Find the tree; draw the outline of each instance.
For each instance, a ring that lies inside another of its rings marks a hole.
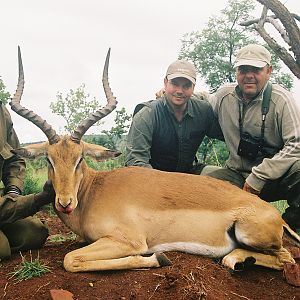
[[[105,130],[101,131],[106,135],[108,139],[105,145],[107,148],[112,149],[122,148],[123,146],[122,144],[119,148],[119,143],[124,140],[123,136],[127,133],[130,126],[129,122],[130,122],[132,116],[127,114],[125,109],[124,107],[119,110],[116,111],[116,116],[113,123],[117,124],[109,130]]]
[[[70,134],[79,124],[82,120],[87,118],[89,114],[97,110],[100,106],[99,102],[95,98],[91,101],[88,100],[89,96],[85,91],[85,85],[83,84],[76,90],[70,89],[70,92],[64,97],[60,91],[57,95],[57,102],[50,102],[50,107],[53,113],[57,114],[63,117],[67,124],[64,128]],[[125,108],[121,108],[120,110],[116,110],[116,116],[113,122],[117,125],[108,130],[103,130],[102,133],[106,136],[98,135],[85,137],[84,140],[91,143],[100,144],[110,149],[117,149],[119,142],[123,140],[123,135],[126,134],[130,125],[128,124],[131,119],[131,116],[127,114]],[[98,121],[95,125],[99,125]]]
[[[255,41],[250,29],[242,27],[238,24],[249,17],[249,11],[254,10],[254,2],[246,0],[239,1],[229,0],[229,4],[226,8],[222,10],[220,16],[214,16],[210,17],[206,27],[202,30],[185,35],[182,41],[182,46],[179,57],[192,60],[196,67],[201,77],[210,89],[214,90],[222,84],[226,82],[233,82],[235,79],[233,66],[235,54],[240,47],[251,42]]]
[[[256,0],[264,6],[260,18],[246,21],[241,23],[242,26],[251,27],[257,31],[258,33],[270,47],[286,65],[296,77],[300,79],[300,30],[295,21],[300,21],[300,17],[297,15],[289,12],[287,8],[278,0]],[[280,34],[281,38],[280,44],[268,33],[264,26],[267,23],[271,24],[273,29],[275,29]],[[268,15],[269,8],[275,15]],[[285,46],[281,46],[283,41]],[[290,54],[292,51],[293,55]]]
[[[254,10],[254,1],[242,0],[243,1],[229,0],[226,8],[222,10],[220,16],[214,16],[209,19],[207,26],[202,31],[194,32],[185,35],[182,41],[182,47],[180,51],[179,58],[184,58],[193,61],[201,77],[205,82],[211,91],[215,90],[221,85],[227,82],[235,82],[235,77],[234,62],[237,51],[243,46],[250,43],[257,42],[257,34],[254,28],[239,25],[250,18],[250,12]],[[272,54],[272,61],[275,71],[272,77],[274,81],[279,82],[289,89],[292,87],[292,75],[282,72],[278,55]]]
[[[71,133],[77,127],[81,120],[85,119],[91,113],[97,110],[101,106],[99,102],[95,98],[91,101],[88,100],[89,96],[85,91],[85,85],[83,84],[76,89],[77,90],[70,89],[70,92],[64,97],[59,91],[57,94],[57,102],[50,102],[50,108],[52,112],[63,117],[66,122],[66,126],[64,126],[66,132]],[[99,125],[98,121],[95,125]]]
[[[2,79],[1,78],[0,76],[0,101],[1,101],[5,104],[7,103],[9,98],[10,98],[10,93],[6,91],[5,92],[6,86],[4,84]]]

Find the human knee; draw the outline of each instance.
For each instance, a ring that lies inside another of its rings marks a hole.
[[[11,251],[15,252],[23,250],[36,249],[41,247],[45,242],[49,234],[47,226],[41,222],[38,218],[29,217],[24,219],[16,221],[15,223],[9,224],[9,226],[5,228],[5,233],[9,241],[11,247]]]
[[[209,175],[207,176],[211,175],[209,174],[213,172],[221,169],[222,168],[218,166],[208,165],[204,167],[201,171],[200,175]]]
[[[4,233],[0,230],[0,260],[2,260],[10,258],[11,255],[11,251],[9,242],[7,238]]]
[[[49,235],[49,231],[47,226],[37,218],[31,218],[33,219],[27,224],[25,229],[26,243],[26,248],[29,249],[35,249],[39,248],[45,243],[47,238]]]
[[[227,181],[234,185],[235,185],[240,188],[244,188],[243,187],[245,180],[241,174],[237,172],[227,168],[216,168],[210,172],[206,174],[207,176],[211,177],[225,181]]]

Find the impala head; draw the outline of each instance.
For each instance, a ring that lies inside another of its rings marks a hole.
[[[85,132],[95,123],[110,113],[116,106],[117,102],[111,91],[108,81],[108,68],[110,49],[107,55],[103,73],[103,85],[107,100],[107,105],[103,108],[91,114],[87,119],[83,120],[70,136],[59,136],[49,124],[38,115],[20,105],[20,102],[24,86],[24,76],[20,48],[18,48],[19,70],[19,77],[17,89],[10,103],[12,110],[33,123],[41,129],[48,138],[48,142],[30,145],[24,148],[14,150],[15,153],[29,159],[33,159],[42,155],[46,156],[48,163],[48,176],[52,181],[56,195],[55,206],[57,210],[66,213],[72,212],[78,205],[77,195],[82,180],[86,165],[83,159],[85,155],[91,156],[98,161],[118,156],[119,152],[112,151],[102,146],[85,143],[81,139]]]

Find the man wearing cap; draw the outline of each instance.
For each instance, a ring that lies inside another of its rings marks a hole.
[[[283,215],[283,219],[294,229],[300,229],[300,112],[291,93],[278,84],[268,84],[272,70],[270,53],[265,47],[255,44],[251,44],[244,47],[238,52],[235,64],[237,83],[226,84],[220,87],[214,95],[209,98],[223,132],[226,144],[230,153],[229,158],[226,163],[226,167],[212,172],[208,175],[221,179],[229,181],[249,192],[257,195],[268,202],[286,199],[289,205]],[[264,92],[269,102],[263,99]],[[272,93],[267,96],[268,90]]]
[[[128,166],[139,166],[157,169],[165,171],[169,171],[191,173],[199,174],[204,166],[194,162],[197,150],[205,135],[216,138],[222,138],[222,133],[214,115],[210,104],[206,101],[199,99],[191,99],[196,81],[196,70],[193,64],[183,60],[177,60],[168,67],[164,81],[165,94],[158,101],[154,100],[137,105],[127,139],[126,148],[126,160],[125,164]]]

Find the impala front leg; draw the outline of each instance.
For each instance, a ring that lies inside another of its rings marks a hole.
[[[168,258],[162,253],[155,253],[149,257],[142,256],[148,249],[146,243],[135,243],[134,247],[130,244],[122,243],[113,239],[112,237],[108,238],[106,237],[98,240],[94,243],[66,254],[64,261],[64,266],[67,271],[74,272],[94,271],[113,270],[158,267],[172,264],[171,263]]]

